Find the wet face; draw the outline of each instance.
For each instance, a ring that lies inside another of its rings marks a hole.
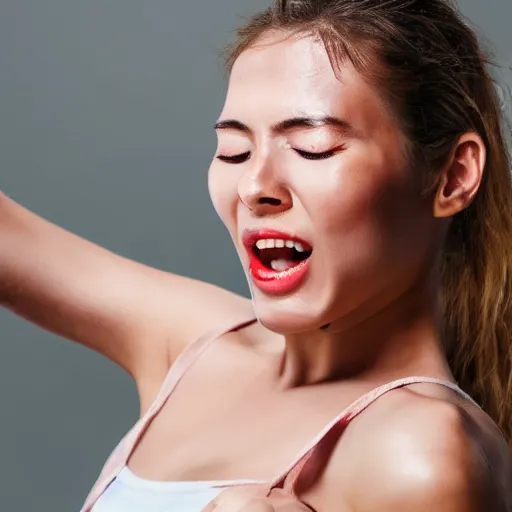
[[[383,306],[413,285],[425,263],[429,251],[431,211],[419,197],[418,180],[404,159],[404,137],[378,94],[348,63],[335,72],[321,43],[309,37],[284,40],[281,34],[273,34],[238,57],[231,74],[226,101],[217,125],[218,147],[209,172],[209,187],[214,206],[231,234],[248,279],[256,311],[263,324],[276,332],[293,333],[319,328],[325,324]]]

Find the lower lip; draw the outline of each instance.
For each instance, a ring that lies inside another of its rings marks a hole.
[[[280,272],[270,269],[263,265],[259,259],[255,255],[251,254],[250,259],[250,273],[254,283],[262,292],[272,295],[285,295],[295,290],[301,283],[306,276],[309,270],[311,256],[297,265],[285,271]]]

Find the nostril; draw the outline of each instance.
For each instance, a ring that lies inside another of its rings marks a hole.
[[[281,205],[281,200],[274,198],[267,197],[263,197],[258,199],[258,203],[261,204],[269,204],[273,206],[277,206]]]

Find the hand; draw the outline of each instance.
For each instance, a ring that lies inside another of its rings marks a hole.
[[[302,503],[289,494],[284,492],[280,489],[274,489],[268,497],[268,487],[262,486],[250,485],[230,488],[224,491],[205,508],[202,512],[312,512],[313,509]]]

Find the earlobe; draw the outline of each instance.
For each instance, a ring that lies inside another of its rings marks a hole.
[[[443,170],[437,194],[434,201],[433,210],[434,216],[439,218],[450,217],[467,208],[473,201],[480,187],[486,162],[486,148],[482,138],[477,134],[472,132],[462,135]]]

